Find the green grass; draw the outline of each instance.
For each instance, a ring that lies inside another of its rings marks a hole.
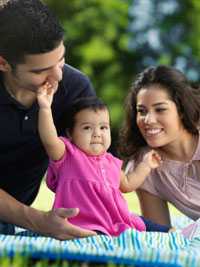
[[[63,260],[49,261],[45,259],[41,260],[32,260],[25,257],[19,255],[15,255],[14,258],[2,257],[0,259],[0,266],[3,267],[117,267],[115,266],[122,267],[126,267],[123,265],[116,265],[112,263],[101,263],[103,264],[96,263],[78,262],[70,261],[70,262]],[[134,267],[133,264],[132,267]]]

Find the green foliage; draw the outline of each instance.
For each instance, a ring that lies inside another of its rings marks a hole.
[[[183,71],[187,75],[190,80],[197,82],[200,80],[200,75],[199,71],[200,63],[200,37],[200,19],[199,15],[200,7],[199,1],[195,0],[171,0],[167,1],[147,0],[145,4],[148,8],[145,8],[143,1],[133,0],[133,4],[131,8],[132,12],[131,13],[132,15],[130,31],[132,34],[131,43],[131,48],[134,49],[141,58],[137,65],[139,71],[150,65],[164,64],[173,66]]]
[[[200,63],[200,15],[199,17],[200,11],[200,2],[196,0],[192,0],[188,3],[187,10],[187,18],[186,16],[189,26],[188,32],[187,36],[188,36],[187,40],[189,45],[190,45],[194,55],[198,60]]]
[[[112,263],[97,263],[77,262],[69,262],[65,260],[50,261],[46,259],[42,260],[32,260],[25,257],[19,255],[15,255],[13,258],[5,257],[7,256],[1,257],[0,258],[0,266],[3,267],[49,267],[116,267],[116,266],[120,267],[124,267],[124,265],[116,265]]]

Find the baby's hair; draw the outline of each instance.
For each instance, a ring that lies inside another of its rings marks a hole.
[[[89,109],[96,112],[96,111],[103,110],[108,110],[108,108],[107,106],[102,100],[95,96],[91,96],[89,97],[85,97],[77,98],[72,104],[70,109],[69,110],[66,125],[66,129],[69,133],[73,130],[75,123],[75,117],[77,113],[83,110],[88,109]]]

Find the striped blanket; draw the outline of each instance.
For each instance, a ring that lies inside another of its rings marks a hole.
[[[108,262],[110,261],[119,264],[145,266],[149,266],[194,267],[200,267],[200,257],[199,253],[200,245],[200,238],[192,241],[187,240],[179,233],[168,233],[139,232],[130,228],[118,237],[110,237],[105,235],[101,235],[86,238],[67,241],[59,241],[52,238],[37,236],[12,236],[0,235],[0,255],[5,255],[12,256],[17,253],[20,254],[27,255],[33,258],[62,259],[95,262]]]

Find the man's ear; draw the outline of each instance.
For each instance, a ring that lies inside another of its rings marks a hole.
[[[6,59],[4,59],[1,55],[0,57],[0,71],[5,72],[9,71],[11,68],[10,64],[8,63]]]

